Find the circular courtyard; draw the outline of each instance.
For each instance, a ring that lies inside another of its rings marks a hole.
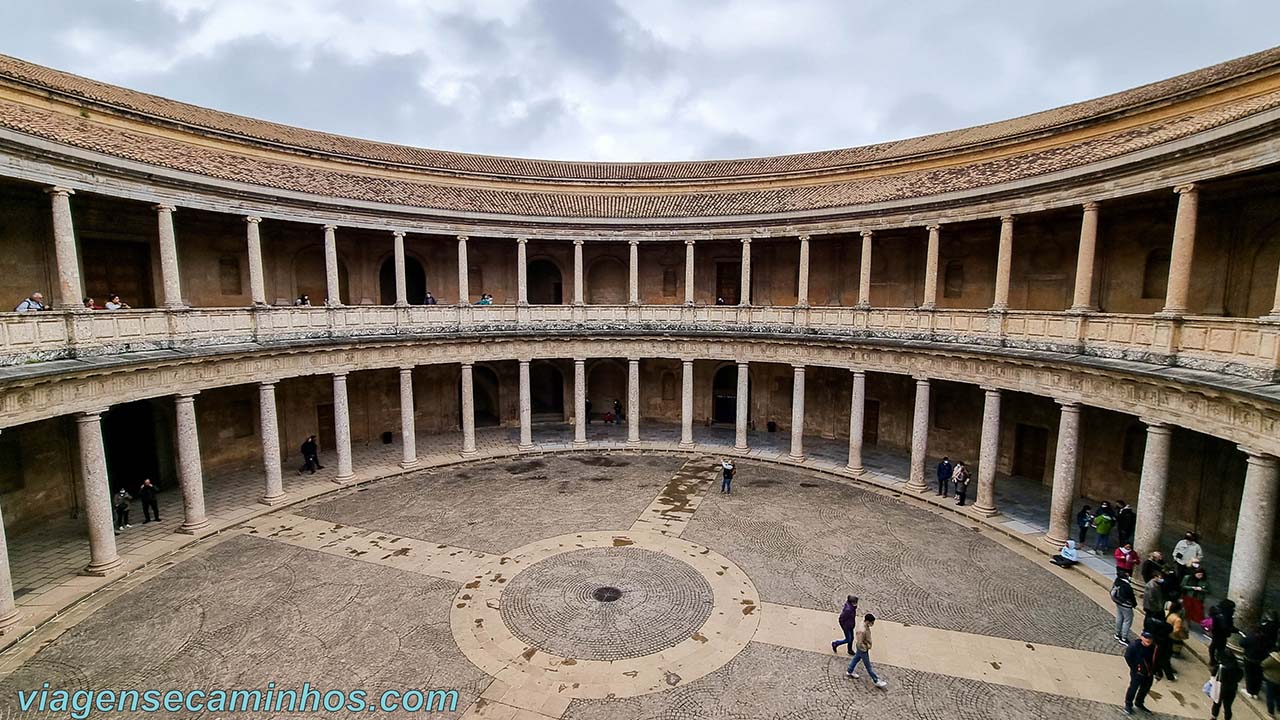
[[[507,718],[1078,718],[1117,713],[1127,678],[1103,591],[1077,574],[1050,568],[1037,553],[965,518],[851,481],[749,460],[740,461],[732,495],[720,494],[717,457],[617,453],[578,453],[482,462],[409,473],[270,512],[131,574],[26,639],[5,670],[0,702],[12,708],[18,692],[39,688],[194,689],[310,686],[338,690],[457,690],[457,706],[444,717]],[[846,655],[831,653],[839,607],[848,593],[860,596],[860,611],[877,615],[872,658],[888,689],[845,676]],[[1158,716],[1183,717],[1208,713],[1191,680],[1157,684],[1150,702]]]

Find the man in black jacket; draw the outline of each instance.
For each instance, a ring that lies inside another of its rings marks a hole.
[[[1153,670],[1156,660],[1157,648],[1150,633],[1143,631],[1142,636],[1129,644],[1124,654],[1125,660],[1130,670],[1130,682],[1125,695],[1124,711],[1130,715],[1134,715],[1134,707],[1149,712],[1145,705],[1145,699],[1153,681]]]
[[[1133,508],[1127,504],[1123,499],[1117,502],[1116,524],[1118,536],[1117,546],[1121,546],[1132,541],[1136,525],[1136,514]]]
[[[148,523],[152,521],[152,513],[156,522],[160,521],[156,495],[157,493],[156,489],[149,478],[146,478],[139,489],[138,494],[142,504],[144,513],[144,523]]]
[[[939,464],[937,465],[936,472],[938,484],[938,490],[937,494],[944,497],[948,495],[949,482],[953,472],[954,467],[948,457],[944,456]]]
[[[318,447],[315,436],[311,435],[305,440],[301,447],[301,453],[304,459],[304,466],[299,470],[299,474],[305,471],[314,474],[317,469],[323,469],[323,466],[319,464],[318,455]]]

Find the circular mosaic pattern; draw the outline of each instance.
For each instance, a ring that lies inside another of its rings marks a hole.
[[[607,547],[576,550],[541,560],[518,574],[501,592],[501,615],[505,626],[517,637],[530,645],[567,658],[608,661],[641,657],[667,649],[693,636],[706,622],[713,607],[713,591],[707,580],[689,565],[664,554],[634,547]]]

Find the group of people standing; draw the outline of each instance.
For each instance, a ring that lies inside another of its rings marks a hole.
[[[1076,517],[1078,532],[1078,544],[1081,548],[1086,545],[1088,534],[1091,529],[1095,534],[1094,551],[1099,554],[1112,551],[1112,530],[1116,533],[1115,546],[1121,546],[1132,541],[1136,525],[1136,511],[1123,500],[1119,500],[1113,505],[1107,501],[1102,501],[1095,512],[1089,505],[1084,505]]]
[[[150,478],[145,478],[135,492],[142,504],[144,515],[144,523],[156,522],[160,521],[157,499],[157,491]],[[113,507],[115,515],[115,535],[132,526],[129,521],[129,514],[131,503],[135,497],[122,486],[113,498]]]
[[[937,496],[946,497],[953,492],[958,506],[963,506],[967,499],[968,488],[971,481],[971,474],[964,462],[959,459],[953,463],[948,457],[944,456],[936,468],[938,487]]]

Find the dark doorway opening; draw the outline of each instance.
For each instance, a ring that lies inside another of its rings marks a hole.
[[[717,370],[713,378],[712,389],[713,394],[712,421],[718,423],[735,424],[737,419],[737,376],[738,370],[736,365],[725,365]],[[750,379],[748,375],[748,423],[750,419]]]
[[[336,448],[335,407],[332,403],[317,405],[317,443],[321,451],[332,451]]]
[[[741,297],[740,291],[741,287],[741,261],[717,261],[716,266],[716,303],[720,304],[721,299],[725,305],[738,305]]]
[[[537,259],[530,262],[528,266],[528,300],[530,304],[543,305],[556,305],[563,304],[563,291],[562,276],[558,267],[551,261],[544,259]]]
[[[102,416],[102,429],[106,463],[111,487],[114,492],[122,488],[135,495],[144,478],[150,478],[156,487],[162,489],[170,486],[169,478],[163,476],[160,456],[163,434],[161,418],[150,401],[138,401],[114,406]],[[172,444],[164,442],[165,447]]]
[[[406,290],[406,298],[408,303],[414,305],[423,304],[427,288],[425,271],[421,263],[415,258],[406,255],[405,262]],[[384,261],[379,271],[380,305],[394,305],[396,299],[395,284],[395,264],[393,256]]]
[[[474,365],[473,372],[474,422],[476,427],[488,427],[497,426],[501,424],[500,401],[500,385],[496,371],[486,366]]]
[[[863,444],[878,445],[878,431],[880,412],[880,400],[868,399],[865,404],[864,414],[863,437]]]
[[[1013,474],[1039,481],[1043,480],[1045,474],[1049,432],[1046,428],[1021,424],[1017,424],[1015,428],[1015,438]]]
[[[530,364],[530,391],[532,422],[564,422],[564,378],[560,370],[552,362],[542,361]]]
[[[143,242],[119,240],[90,239],[83,242],[84,285],[86,296],[94,298],[98,306],[104,306],[111,294],[119,294],[123,302],[135,308],[156,307],[152,283],[151,250],[149,243]]]

